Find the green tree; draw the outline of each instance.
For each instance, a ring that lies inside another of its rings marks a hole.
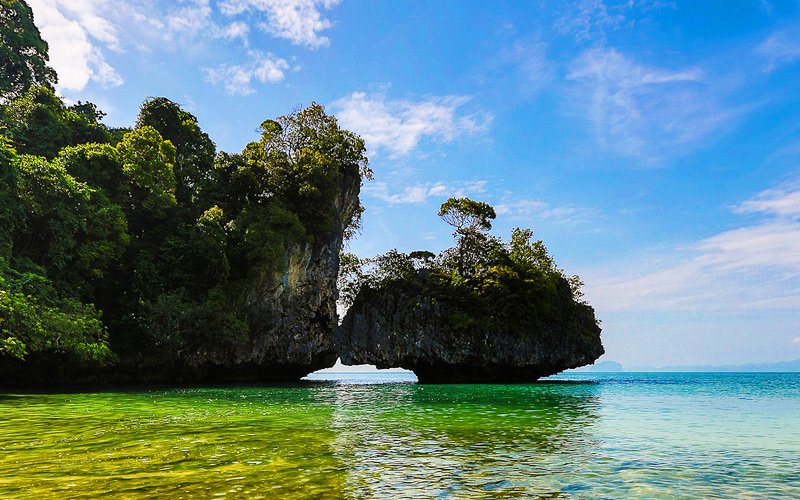
[[[122,167],[122,159],[116,148],[109,144],[102,144],[91,143],[62,148],[54,162],[65,168],[68,173],[77,179],[93,187],[100,189],[110,197],[114,199],[120,200],[125,197],[120,191],[127,189],[128,185]]]
[[[119,206],[111,203],[105,193],[77,180],[69,174],[63,166],[40,157],[22,155],[17,164],[17,200],[21,216],[17,219],[13,236],[13,253],[15,261],[23,264],[28,262],[46,269],[48,278],[68,287],[75,296],[91,293],[98,280],[102,279],[107,270],[121,257],[129,241],[125,217]]]
[[[331,225],[332,220],[331,203],[341,187],[340,182],[345,175],[355,179],[371,177],[363,140],[355,134],[340,128],[335,117],[326,114],[323,106],[313,102],[308,108],[280,117],[277,121],[267,120],[261,123],[261,140],[246,145],[243,155],[249,169],[255,191],[251,196],[263,200],[274,197],[284,203],[286,208],[297,214],[309,233],[315,236],[325,236],[335,229]],[[357,209],[352,212],[352,218],[344,223],[344,230],[357,224],[361,211]]]
[[[20,216],[16,193],[17,180],[15,163],[16,159],[15,151],[10,147],[5,137],[0,134],[0,257],[10,258],[12,246],[12,237],[16,219]]]
[[[470,275],[475,271],[474,267],[484,261],[492,249],[496,248],[498,244],[497,239],[484,234],[492,228],[492,221],[496,216],[495,209],[486,203],[472,200],[468,198],[450,198],[441,205],[438,215],[447,223],[456,229],[453,234],[457,239],[456,256],[456,271],[459,276],[466,277]]]
[[[29,88],[19,97],[10,103],[5,109],[3,120],[7,127],[9,136],[20,153],[37,155],[49,158],[53,158],[62,147],[70,144],[72,134],[67,121],[62,118],[65,112],[65,106],[51,88],[44,86],[35,86]]]
[[[0,0],[0,104],[21,96],[30,86],[41,85],[52,87],[57,81],[57,76],[54,70],[48,66],[48,45],[41,37],[40,33],[35,25],[31,8],[23,0]]]
[[[176,205],[175,190],[175,180],[173,170],[175,158],[175,147],[168,141],[163,140],[157,130],[149,126],[144,126],[126,134],[116,148],[119,155],[124,177],[124,184],[117,192],[115,201],[125,208],[131,230],[141,234],[156,221],[163,220],[167,215],[167,210]]]
[[[142,104],[135,128],[150,126],[157,130],[165,140],[169,141],[176,147],[176,157],[174,166],[176,189],[176,199],[181,204],[202,204],[205,200],[196,199],[209,189],[216,150],[215,146],[207,134],[200,129],[196,117],[180,108],[174,101],[161,97],[148,99]]]
[[[23,360],[30,355],[66,355],[71,363],[83,367],[94,367],[106,365],[115,359],[107,344],[108,333],[100,320],[100,314],[93,306],[83,304],[74,299],[61,297],[50,281],[36,273],[21,273],[9,267],[6,260],[0,256],[0,365],[9,358]]]
[[[472,231],[489,231],[492,227],[492,221],[496,216],[495,209],[486,203],[472,200],[468,198],[450,198],[441,205],[438,215],[447,223],[455,228],[457,234],[461,234]]]
[[[103,115],[94,104],[80,102],[72,106],[65,106],[61,98],[56,95],[52,88],[44,86],[33,86],[26,90],[23,95],[12,101],[5,107],[2,119],[8,135],[19,152],[53,158],[63,147],[90,142],[108,143],[110,137],[107,128],[99,122]]]

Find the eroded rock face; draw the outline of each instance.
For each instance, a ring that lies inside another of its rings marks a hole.
[[[454,328],[452,318],[458,312],[458,306],[425,293],[423,289],[404,282],[391,283],[378,290],[366,288],[361,290],[336,333],[336,349],[344,364],[375,364],[380,368],[401,367],[413,370],[421,383],[462,383],[477,382],[496,383],[533,381],[541,377],[592,363],[604,352],[600,338],[600,329],[596,322],[593,309],[587,305],[573,302],[568,283],[564,281],[559,286],[558,299],[552,306],[551,320],[535,331],[521,331],[515,324],[514,318],[495,317],[489,325]]]
[[[338,319],[336,308],[337,291],[336,284],[339,266],[339,257],[346,225],[359,207],[360,180],[357,176],[345,175],[331,207],[334,223],[329,238],[312,243],[292,245],[285,251],[283,267],[276,272],[265,274],[254,279],[246,299],[250,332],[249,339],[227,352],[208,353],[195,364],[201,378],[212,380],[296,381],[310,372],[333,365],[337,357],[334,350],[333,338]]]
[[[310,372],[333,365],[337,357],[334,350],[333,338],[338,319],[336,309],[337,292],[336,283],[339,267],[339,257],[346,225],[359,207],[360,179],[354,176],[344,176],[337,195],[331,208],[334,215],[334,228],[328,240],[311,244],[294,246],[287,250],[283,272],[264,277],[264,285],[255,287],[249,297],[251,336],[254,340],[250,354],[261,367],[264,373],[286,371],[289,379],[296,380]]]

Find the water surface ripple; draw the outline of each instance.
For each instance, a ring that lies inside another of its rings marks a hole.
[[[0,498],[88,498],[111,493],[129,497],[234,498],[625,498],[800,497],[800,374],[568,374],[542,383],[523,385],[420,385],[406,382],[403,374],[350,375],[337,382],[314,380],[296,386],[230,387],[62,393],[0,394]]]

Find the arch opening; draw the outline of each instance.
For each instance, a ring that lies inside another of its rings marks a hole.
[[[418,378],[414,372],[401,367],[397,367],[386,369],[379,369],[374,365],[345,365],[341,363],[341,359],[337,358],[336,363],[331,367],[318,370],[308,374],[301,380],[312,381],[325,381],[341,383],[360,383],[364,384],[373,383],[414,383],[418,382]]]

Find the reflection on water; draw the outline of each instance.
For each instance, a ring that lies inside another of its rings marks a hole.
[[[202,388],[60,394],[0,394],[0,498],[38,498],[93,497],[109,492],[137,497],[357,498],[612,497],[800,497],[800,476],[796,464],[800,440],[800,375],[716,377],[626,374],[585,381],[576,380],[524,385],[419,385],[411,383],[365,383],[354,375],[346,383],[310,382],[295,386]],[[394,375],[388,379],[374,376],[371,382],[388,382]]]
[[[582,467],[581,458],[589,459],[588,451],[598,446],[593,434],[597,403],[595,384],[448,386],[404,384],[374,390],[375,386],[339,386],[333,419],[337,437],[335,447],[343,463],[350,464],[346,493],[353,497],[426,497],[485,493],[559,493],[565,475]],[[567,455],[576,459],[565,461]]]

